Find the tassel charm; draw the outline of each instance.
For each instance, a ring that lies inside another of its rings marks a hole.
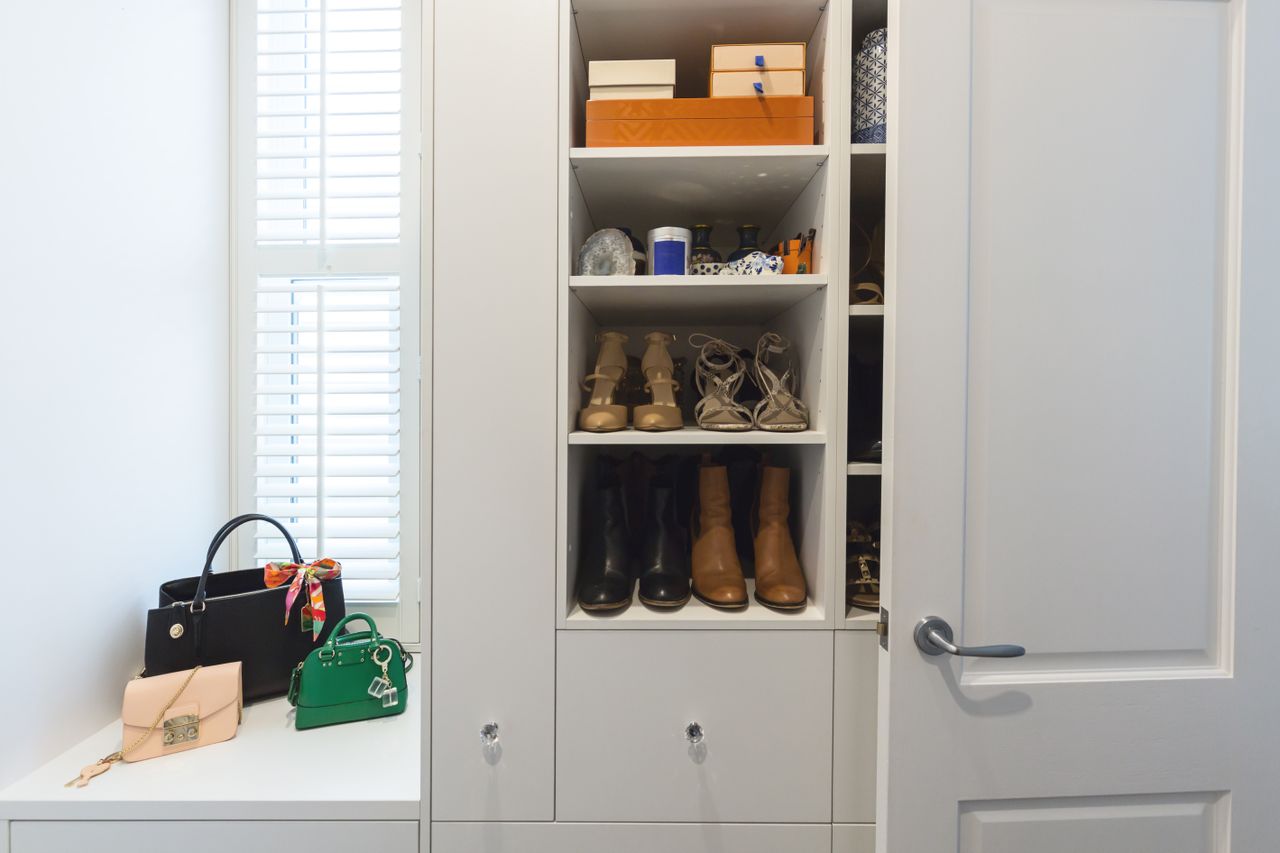
[[[92,779],[108,771],[115,762],[121,760],[123,756],[120,752],[116,752],[81,770],[79,776],[66,783],[64,787],[73,787],[82,788],[87,786]]]

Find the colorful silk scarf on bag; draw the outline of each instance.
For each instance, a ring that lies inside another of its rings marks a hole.
[[[326,615],[322,582],[338,578],[341,573],[341,564],[331,558],[323,558],[309,564],[285,563],[267,563],[264,570],[265,581],[267,588],[275,588],[292,579],[286,598],[284,624],[288,625],[291,610],[305,582],[307,588],[307,602],[303,608],[303,630],[310,628],[314,639],[318,639],[324,626]]]

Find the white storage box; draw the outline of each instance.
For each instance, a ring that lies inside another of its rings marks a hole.
[[[800,41],[795,43],[751,44],[720,44],[712,46],[711,57],[711,71],[782,70],[806,69],[806,45]]]
[[[674,86],[668,85],[621,85],[617,86],[590,86],[590,100],[627,99],[670,99],[674,97]]]
[[[675,86],[675,59],[649,59],[647,60],[593,60],[588,63],[588,84],[593,90],[598,87],[629,86]]]

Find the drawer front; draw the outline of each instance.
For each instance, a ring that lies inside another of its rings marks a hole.
[[[832,853],[875,853],[875,826],[871,824],[836,824],[833,828]]]
[[[11,853],[66,853],[73,850],[94,851],[98,853],[133,853],[140,850],[179,850],[183,853],[225,853],[229,850],[254,851],[305,849],[308,853],[349,853],[353,850],[376,850],[380,853],[417,853],[419,846],[417,821],[339,822],[244,821],[15,821],[10,824]]]
[[[432,826],[432,850],[442,853],[638,853],[776,853],[832,853],[831,825],[721,824],[683,824],[673,825],[562,823],[437,823]],[[854,846],[848,853],[873,853]]]
[[[711,78],[710,97],[735,97],[759,95],[772,96],[801,96],[805,94],[805,71],[767,71],[713,72]],[[760,85],[762,92],[755,89],[756,84]]]
[[[875,821],[876,798],[878,662],[880,650],[877,635],[871,631],[837,631],[835,643],[835,725],[833,733],[834,760],[833,775],[833,820],[842,823],[870,823]]]
[[[802,43],[782,43],[780,44],[768,44],[716,45],[712,47],[711,64],[711,71],[734,71],[767,69],[806,69],[806,45]],[[763,66],[758,66],[756,60],[757,55],[763,57],[764,62]]]
[[[830,822],[833,633],[830,631],[680,631],[608,632],[560,632],[557,663],[557,821],[719,822]],[[693,722],[702,727],[702,741],[691,744],[685,729]]]

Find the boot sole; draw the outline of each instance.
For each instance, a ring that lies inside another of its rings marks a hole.
[[[693,596],[703,603],[710,607],[721,610],[732,611],[739,611],[749,607],[749,600],[745,599],[740,602],[727,603],[723,602],[716,602],[708,599],[694,591]]]
[[[690,600],[688,595],[684,599],[677,601],[657,601],[648,599],[642,596],[639,596],[641,602],[645,605],[653,608],[673,610],[684,606]]]
[[[578,604],[581,609],[588,612],[601,613],[614,612],[624,610],[630,605],[631,599],[629,598],[619,603],[597,604],[585,604],[579,601]]]
[[[805,609],[807,605],[807,601],[794,604],[775,603],[763,598],[758,593],[754,596],[757,602],[769,608],[781,611],[797,611]]]

